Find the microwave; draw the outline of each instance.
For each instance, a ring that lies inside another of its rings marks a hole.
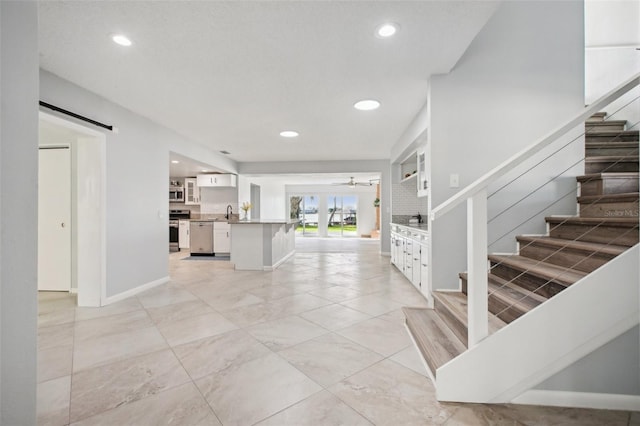
[[[178,186],[170,186],[169,191],[169,201],[172,202],[184,202],[184,187]]]

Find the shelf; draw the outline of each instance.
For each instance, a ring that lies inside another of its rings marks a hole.
[[[418,173],[414,173],[407,177],[405,177],[399,182],[402,183],[412,180],[412,179],[416,178],[417,174]]]

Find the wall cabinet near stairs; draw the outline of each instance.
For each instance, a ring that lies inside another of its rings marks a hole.
[[[403,225],[391,223],[391,262],[425,297],[428,297],[428,247],[429,233],[425,228],[418,226]]]

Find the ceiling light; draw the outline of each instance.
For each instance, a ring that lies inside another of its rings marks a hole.
[[[387,38],[392,36],[396,33],[398,29],[398,25],[394,23],[385,23],[378,27],[376,31],[376,35],[381,38]]]
[[[289,130],[284,131],[280,132],[280,136],[287,138],[293,138],[299,136],[299,133],[295,131]]]
[[[376,100],[362,100],[354,104],[354,108],[364,111],[374,110],[380,107],[380,102]]]
[[[210,170],[205,169],[201,169],[201,172],[207,172]]]
[[[132,45],[132,41],[127,37],[121,34],[116,34],[112,36],[112,40],[116,43],[122,46],[130,46]]]
[[[172,160],[171,163],[176,164],[180,163],[179,162],[178,160]]]

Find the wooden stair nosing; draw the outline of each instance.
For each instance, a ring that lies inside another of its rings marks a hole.
[[[514,255],[505,256],[503,255],[489,255],[489,260],[495,264],[500,264],[536,277],[549,282],[553,281],[566,286],[570,285],[587,275],[586,273],[540,261],[527,258],[522,256]]]
[[[580,183],[589,182],[594,180],[609,179],[638,179],[640,176],[640,172],[602,172],[600,173],[593,173],[577,176],[576,178]]]
[[[537,243],[549,247],[553,247],[561,249],[565,248],[580,251],[591,253],[601,253],[613,256],[617,256],[628,249],[628,247],[619,245],[601,243],[587,242],[556,238],[545,236],[517,236],[516,238],[518,242],[522,241],[532,243]]]
[[[425,360],[434,377],[435,377],[437,368],[454,358],[467,349],[458,338],[437,314],[434,310],[426,308],[402,308],[405,315],[405,322],[415,341],[421,354]]]
[[[615,217],[595,218],[585,218],[577,216],[547,216],[544,220],[548,223],[561,224],[565,223],[572,224],[597,226],[595,225],[604,225],[612,227],[617,227],[634,228],[638,227],[638,219],[636,218]]]
[[[632,202],[640,200],[640,193],[634,192],[636,193],[603,194],[599,195],[593,195],[581,196],[577,197],[578,203],[583,204],[608,203],[628,202]]]
[[[631,163],[639,161],[639,154],[632,154],[630,155],[617,155],[595,156],[590,156],[585,158],[585,162],[590,164],[597,163]]]

